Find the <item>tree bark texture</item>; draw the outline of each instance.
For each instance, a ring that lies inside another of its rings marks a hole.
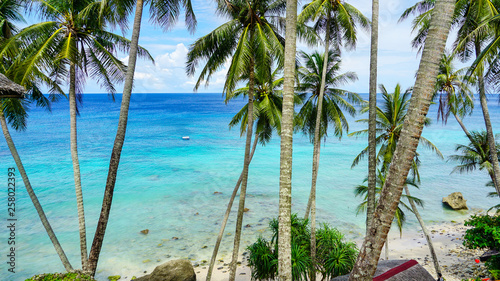
[[[376,208],[370,228],[361,247],[359,255],[350,276],[349,281],[359,280],[366,281],[371,280],[375,272],[383,245],[385,241],[401,196],[403,187],[413,160],[424,125],[424,121],[430,105],[438,71],[440,59],[443,53],[451,24],[451,15],[453,14],[455,0],[437,0],[433,11],[428,34],[422,55],[413,93],[411,99],[398,144],[390,166],[386,181],[381,192],[379,202]]]
[[[70,121],[70,146],[73,168],[75,188],[79,226],[80,246],[82,268],[85,272],[87,268],[86,264],[88,259],[85,220],[83,196],[81,181],[80,168],[78,156],[77,133],[77,115],[76,92],[76,67],[74,63],[70,63],[70,80],[69,99]]]
[[[297,0],[286,0],[286,23],[285,46],[284,76],[282,118],[282,125],[280,151],[280,174],[279,197],[279,218],[278,241],[278,281],[292,281],[291,246],[291,194],[293,135],[294,95],[295,70],[296,48],[296,44],[297,4]]]
[[[378,24],[379,4],[379,0],[372,0],[372,13],[371,36],[370,66],[369,97],[369,110],[368,133],[368,183],[367,206],[366,229],[366,235],[368,235],[368,230],[373,217],[376,205],[375,197],[376,189],[376,168],[377,164],[376,153],[376,118],[377,80],[377,71],[378,49]]]

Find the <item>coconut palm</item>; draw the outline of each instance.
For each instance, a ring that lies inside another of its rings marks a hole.
[[[412,96],[412,100],[409,106],[407,116],[401,132],[400,136],[380,197],[369,232],[371,235],[366,236],[361,248],[358,258],[348,280],[358,280],[365,281],[372,280],[379,258],[381,250],[384,244],[395,214],[404,184],[413,161],[431,100],[439,68],[439,61],[444,52],[447,36],[449,32],[454,6],[454,0],[437,0],[430,22],[430,26],[423,52]]]
[[[305,6],[298,19],[299,23],[304,23],[310,21],[314,22],[313,30],[318,34],[324,33],[324,54],[329,54],[331,46],[335,50],[339,50],[342,45],[348,48],[354,48],[357,40],[357,25],[367,28],[369,24],[368,20],[361,12],[351,5],[345,2],[338,0],[314,0]],[[328,66],[328,60],[323,60],[322,71],[317,73],[322,73],[319,91],[315,122],[313,162],[311,191],[308,206],[306,212],[306,218],[308,218],[310,209],[312,209],[311,224],[312,233],[311,234],[311,257],[314,262],[315,258],[315,202],[317,171],[318,171],[320,150],[320,137],[321,133],[320,122],[322,116],[323,104],[323,97],[326,85],[326,78]],[[315,280],[315,274],[313,271],[310,276]]]
[[[282,71],[277,67],[273,73],[269,73],[269,71],[260,71],[263,69],[257,69],[255,79],[256,79],[254,109],[254,118],[256,122],[255,134],[250,157],[251,162],[256,149],[257,143],[264,145],[270,141],[274,130],[279,134],[281,129],[282,97],[282,91],[280,89],[283,84],[283,78],[277,78],[277,75]],[[240,186],[243,174],[241,174],[234,189],[224,216],[209,267],[206,280],[210,280],[218,251],[234,199]],[[245,104],[243,108],[233,117],[229,125],[231,127],[235,127],[239,122],[241,136],[245,133],[248,126],[248,104]],[[232,99],[248,95],[249,89],[248,84],[247,86],[236,90],[226,95],[226,102]],[[297,95],[296,103],[302,102]]]
[[[52,80],[59,81],[64,78],[69,85],[70,133],[70,146],[72,158],[79,223],[81,256],[82,268],[86,271],[87,255],[86,230],[77,142],[77,101],[82,97],[77,97],[82,91],[86,76],[95,80],[110,93],[115,93],[114,83],[123,81],[126,66],[115,56],[118,50],[126,50],[130,44],[129,40],[106,30],[108,22],[115,20],[110,8],[99,1],[92,0],[80,1],[33,1],[31,8],[43,19],[48,21],[31,25],[20,31],[12,40],[23,41],[22,47],[32,52],[29,58],[25,62],[23,66],[28,72],[34,67],[40,65],[51,70]]]
[[[437,79],[435,97],[439,97],[438,104],[438,120],[441,119],[445,124],[451,112],[457,121],[466,135],[470,137],[469,133],[462,121],[463,117],[471,114],[474,106],[472,98],[472,92],[469,86],[472,82],[466,80],[466,76],[467,68],[464,68],[456,70],[453,64],[454,57],[451,55],[444,54],[441,61],[439,73]]]
[[[237,82],[244,78],[248,78],[248,112],[254,112],[254,97],[256,81],[255,76],[256,69],[262,68],[265,72],[274,59],[278,59],[278,66],[283,65],[283,48],[284,40],[278,33],[280,21],[280,16],[285,10],[285,4],[284,0],[272,1],[263,0],[249,1],[243,1],[239,0],[230,2],[219,1],[217,11],[228,17],[229,21],[197,40],[190,47],[187,63],[187,73],[193,76],[200,61],[206,60],[206,65],[201,71],[195,87],[196,90],[204,80],[208,83],[212,75],[223,66],[227,59],[231,57],[231,63],[227,73],[223,91],[226,95],[234,90]],[[250,152],[254,118],[254,114],[248,114],[246,136],[245,152],[243,168],[243,175],[240,190],[240,194],[232,259],[230,266],[230,280],[234,280],[236,273],[236,268],[242,227],[243,215],[248,177],[248,169],[250,161]]]
[[[401,135],[404,122],[408,111],[412,89],[408,89],[402,93],[400,84],[397,84],[393,93],[389,93],[383,84],[379,87],[382,94],[383,100],[381,108],[377,108],[377,131],[376,144],[380,146],[377,157],[377,162],[381,164],[381,171],[384,173],[389,169],[396,147]],[[442,159],[443,156],[435,145],[424,137],[420,137],[420,144],[434,152]],[[352,167],[356,166],[359,162],[368,153],[368,146],[355,157]],[[418,177],[418,172],[416,168],[419,161],[416,153],[412,166],[413,174]],[[369,130],[365,129],[348,134],[351,136],[358,136],[366,134]],[[424,125],[430,125],[430,118],[424,118]],[[369,119],[361,119],[356,122],[368,123]],[[361,113],[365,113],[369,108],[366,106],[361,109]]]
[[[367,204],[366,233],[368,236],[368,230],[371,223],[375,207],[375,201],[376,193],[375,195],[376,181],[376,168],[377,164],[376,157],[376,115],[377,93],[377,76],[378,32],[379,0],[372,0],[371,34],[370,59],[369,95],[368,140],[368,183]]]
[[[491,158],[490,148],[488,138],[486,131],[474,131],[470,132],[471,140],[469,144],[465,145],[460,144],[456,145],[455,151],[461,154],[452,155],[448,157],[448,161],[453,161],[461,163],[453,169],[452,173],[456,172],[460,173],[469,172],[476,170],[485,170],[493,182],[494,178],[494,175]],[[500,158],[500,144],[496,142],[496,150],[497,158]]]
[[[475,60],[469,70],[469,76],[472,75],[477,79],[477,84],[485,125],[491,147],[495,145],[495,140],[487,103],[486,92],[488,79],[485,79],[485,70],[490,67],[486,73],[495,76],[500,66],[495,46],[496,42],[495,35],[498,35],[496,25],[499,5],[498,1],[475,1],[461,0],[457,1],[455,11],[453,17],[453,25],[457,30],[457,35],[454,52],[459,56],[462,61],[468,61],[474,54]],[[428,28],[428,17],[421,17],[425,13],[429,13],[433,9],[433,5],[432,1],[426,0],[424,5],[418,5],[419,8],[415,8],[418,4],[406,11],[403,16],[407,17],[410,13],[421,13],[417,18],[422,18],[418,21],[415,21],[414,29],[419,29],[420,38],[417,45],[424,44]],[[494,181],[497,192],[500,196],[500,165],[492,153],[492,162],[495,180]],[[498,79],[490,77],[489,81],[497,83]],[[483,49],[484,45],[492,40],[490,44]],[[491,50],[485,52],[482,50]]]
[[[297,28],[297,0],[286,0],[286,25],[284,63],[284,74],[283,95],[282,118],[280,152],[280,168],[278,221],[279,219],[278,240],[278,279],[284,281],[292,281],[291,236],[291,194],[293,137],[294,125],[294,93],[295,73]]]
[[[356,81],[358,76],[353,72],[349,72],[338,74],[341,61],[339,51],[329,51],[327,55],[316,52],[310,55],[304,52],[300,53],[302,58],[305,62],[305,66],[298,69],[298,77],[301,82],[297,88],[298,91],[311,93],[298,114],[298,119],[301,120],[302,131],[309,136],[314,145],[313,157],[312,178],[311,191],[306,209],[305,218],[309,217],[311,211],[311,260],[315,260],[315,246],[316,210],[315,206],[316,190],[316,184],[319,165],[320,150],[321,138],[326,137],[328,130],[328,124],[333,124],[335,136],[341,138],[343,130],[348,130],[348,124],[343,111],[345,111],[352,116],[357,112],[351,103],[360,104],[362,100],[358,94],[336,88],[346,83]],[[314,278],[315,274],[313,271],[310,276]]]
[[[300,67],[298,71],[298,77],[300,82],[296,90],[300,92],[311,93],[307,98],[297,116],[300,121],[302,133],[308,135],[313,144],[317,138],[321,144],[321,138],[326,137],[328,132],[329,124],[333,124],[335,137],[341,137],[344,130],[348,130],[348,123],[344,111],[353,116],[356,112],[356,108],[350,103],[359,104],[363,101],[358,94],[337,88],[347,83],[357,81],[357,75],[353,72],[339,73],[341,62],[339,51],[329,51],[326,74],[325,89],[322,91],[327,93],[320,100],[320,96],[322,81],[322,67],[324,64],[324,55],[317,52],[311,54],[301,51],[300,55],[304,62],[304,66]],[[322,103],[325,110],[321,112],[321,118],[319,124],[319,137],[315,138],[316,124],[316,117],[319,110],[319,103]],[[319,154],[319,146],[318,151],[314,155],[313,168],[313,185],[315,186],[318,164],[316,159]],[[306,212],[306,217],[309,217],[309,212],[311,208],[311,200],[314,197],[310,197]]]
[[[89,269],[93,276],[95,273],[109,217],[113,196],[121,153],[124,143],[128,119],[128,113],[133,85],[133,81],[137,56],[145,53],[138,45],[144,1],[142,0],[121,0],[115,2],[111,1],[111,3],[116,5],[119,17],[126,18],[127,14],[133,10],[133,3],[136,6],[128,59],[127,69],[126,73],[119,119],[115,140],[112,150],[108,173],[101,211],[88,260]],[[191,0],[175,1],[169,1],[151,0],[150,3],[151,20],[167,30],[177,22],[181,7],[185,8],[185,20],[187,28],[193,33],[196,25],[196,19],[192,9]]]
[[[23,87],[14,83],[1,73],[3,88],[11,84],[16,92],[27,97],[22,99],[14,98],[0,98],[0,123],[4,137],[15,162],[29,196],[52,243],[64,266],[67,271],[72,270],[72,267],[54,232],[36,195],[32,187],[9,131],[9,125],[16,130],[21,131],[26,129],[26,122],[27,116],[26,109],[31,103],[50,109],[50,100],[55,101],[59,97],[54,92],[63,93],[59,86],[38,70],[36,67],[30,76],[36,76],[36,78],[25,82]],[[0,2],[0,41],[4,42],[14,36],[18,29],[15,25],[15,22],[25,22],[19,11],[24,8],[19,1],[11,1],[9,0]],[[2,56],[1,72],[10,74],[14,79],[21,71],[16,65],[25,58],[23,53],[18,51],[13,54],[13,57]],[[44,82],[49,88],[51,93],[48,98],[42,94],[39,85]]]

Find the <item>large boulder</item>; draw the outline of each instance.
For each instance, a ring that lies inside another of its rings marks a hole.
[[[442,199],[442,203],[447,205],[453,209],[455,210],[468,209],[467,204],[466,206],[466,201],[463,197],[463,195],[459,192],[454,192],[447,196]]]
[[[137,281],[196,281],[196,275],[193,267],[191,263],[187,260],[172,260],[160,265],[155,268],[151,274],[135,279]]]

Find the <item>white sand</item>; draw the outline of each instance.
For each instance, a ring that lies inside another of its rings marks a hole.
[[[466,229],[463,225],[463,221],[457,222],[438,223],[427,226],[432,238],[439,261],[443,275],[447,281],[460,281],[466,278],[473,278],[477,276],[479,270],[484,270],[484,263],[477,264],[473,261],[482,254],[482,251],[467,250],[462,244],[462,239]],[[402,239],[399,236],[399,231],[392,231],[389,235],[389,259],[415,259],[434,276],[436,276],[426,239],[424,237],[421,230],[412,232],[404,230]],[[212,281],[221,281],[228,280],[229,276],[229,271],[228,264],[230,260],[229,256],[218,257],[212,277]],[[240,256],[240,260],[242,264],[238,266],[236,281],[251,281],[251,269],[247,266],[245,257]],[[202,264],[194,268],[197,276],[197,280],[202,281],[206,280],[208,268],[208,264]],[[130,280],[133,275],[124,274],[124,280]],[[381,259],[385,259],[385,247],[381,254]],[[134,276],[141,276],[145,274],[135,272]],[[358,240],[356,244],[361,245],[362,240]]]

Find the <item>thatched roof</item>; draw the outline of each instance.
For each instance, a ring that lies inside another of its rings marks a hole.
[[[23,87],[15,83],[10,80],[4,75],[0,73],[0,98],[23,98],[26,91]]]
[[[373,281],[433,281],[435,280],[417,261],[413,260],[384,260],[379,262],[376,272],[374,276]],[[344,275],[339,277],[332,279],[332,281],[347,281],[350,275]]]

